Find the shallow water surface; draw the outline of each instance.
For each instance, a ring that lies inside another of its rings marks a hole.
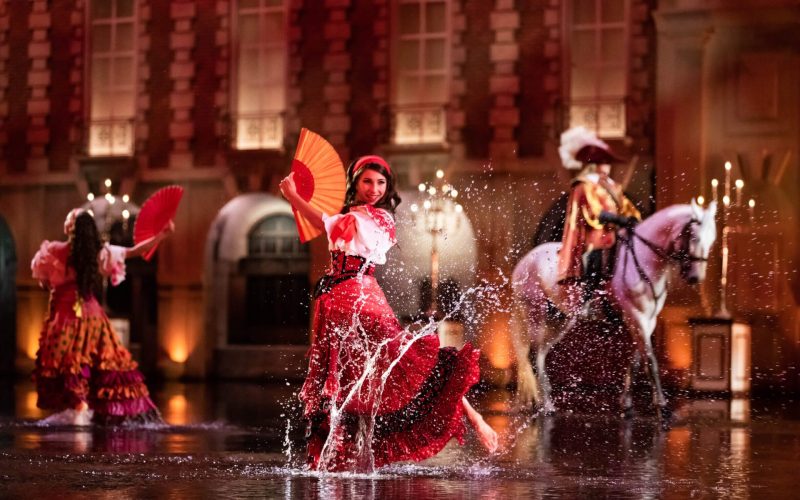
[[[30,382],[5,383],[0,403],[0,498],[60,497],[65,498],[250,498],[354,498],[477,499],[598,497],[627,498],[790,498],[796,494],[796,461],[800,453],[800,405],[794,402],[694,399],[677,400],[672,420],[665,426],[646,411],[626,420],[611,410],[563,412],[554,416],[535,416],[512,411],[508,392],[496,391],[472,396],[503,440],[502,452],[487,458],[471,432],[464,446],[452,443],[435,458],[419,464],[396,464],[369,475],[347,474],[320,474],[302,470],[302,430],[292,396],[296,386],[249,384],[199,385],[173,384],[153,388],[154,398],[170,425],[158,427],[123,428],[39,426],[35,421],[44,415],[36,409]],[[294,423],[287,433],[287,421]]]

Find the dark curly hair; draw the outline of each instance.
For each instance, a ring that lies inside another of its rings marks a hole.
[[[69,259],[69,265],[76,270],[76,282],[79,293],[82,297],[87,298],[99,291],[102,283],[98,267],[98,255],[102,247],[102,243],[92,215],[86,211],[76,217]]]
[[[377,208],[381,208],[386,210],[392,214],[394,214],[397,207],[402,201],[395,188],[395,178],[385,167],[377,163],[367,163],[353,176],[353,169],[357,161],[355,159],[349,166],[347,170],[348,174],[348,182],[345,199],[344,206],[341,213],[347,213],[352,206],[360,204],[356,199],[356,187],[359,179],[366,169],[374,171],[382,175],[386,178],[386,189],[383,197],[377,202],[373,206]]]

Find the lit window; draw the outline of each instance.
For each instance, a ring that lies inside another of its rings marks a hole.
[[[263,219],[250,231],[248,242],[248,256],[266,258],[307,258],[308,248],[300,242],[294,218],[287,215],[275,215]]]
[[[283,113],[286,106],[286,87],[288,50],[286,18],[286,2],[282,0],[239,0],[236,9],[234,38],[237,42],[236,55],[236,88],[234,105],[236,134],[235,143],[237,149],[247,150],[258,149],[276,149],[282,147],[284,135]]]
[[[136,84],[136,9],[134,0],[91,0],[88,5],[90,26],[89,43],[90,118],[88,151],[90,156],[132,156],[133,150]]]
[[[448,2],[444,0],[397,0],[395,10],[397,22],[393,32],[393,98],[394,110],[393,141],[397,144],[433,144],[446,142],[445,106],[449,99],[450,63],[450,27]]]
[[[601,137],[614,138],[622,137],[626,134],[625,103],[627,84],[629,45],[629,0],[574,0],[568,3],[566,12],[569,62],[569,126],[583,125],[597,132]]]

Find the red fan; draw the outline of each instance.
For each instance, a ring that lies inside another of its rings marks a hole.
[[[298,194],[312,206],[328,214],[334,214],[340,211],[344,203],[346,188],[346,178],[343,164],[332,145],[319,135],[307,129],[302,128],[292,165],[292,170]],[[301,242],[306,242],[319,235],[321,231],[313,226],[302,214],[294,210],[295,217]]]
[[[137,244],[159,234],[165,228],[174,217],[183,194],[184,190],[181,186],[171,185],[158,190],[144,202],[136,219],[134,230],[134,243]],[[148,262],[155,252],[158,245],[156,244],[142,256]]]

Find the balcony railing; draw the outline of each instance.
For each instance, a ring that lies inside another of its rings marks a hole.
[[[280,112],[267,112],[263,113],[240,114],[235,117],[235,141],[236,149],[243,150],[254,150],[279,149],[283,146],[284,138],[284,118]]]
[[[623,138],[626,133],[626,111],[624,98],[616,99],[592,100],[572,100],[568,106],[570,127],[581,125],[597,132],[600,137],[609,138]]]
[[[441,105],[428,106],[398,107],[393,110],[393,131],[392,135],[394,144],[403,145],[432,144],[441,144],[446,142],[446,120],[445,107]]]
[[[133,119],[94,119],[90,121],[89,130],[89,141],[88,150],[89,156],[132,156],[134,147],[134,123]]]

